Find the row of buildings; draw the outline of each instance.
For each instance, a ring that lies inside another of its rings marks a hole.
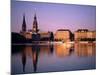
[[[78,40],[82,41],[91,40],[95,41],[96,39],[96,31],[90,31],[87,29],[79,29],[74,33],[75,37],[74,37],[76,41]]]
[[[20,34],[24,36],[26,39],[35,41],[42,40],[42,41],[47,40],[45,41],[50,40],[51,40],[54,41],[52,40],[59,41],[74,41],[72,40],[79,41],[95,41],[96,39],[96,31],[90,31],[87,29],[79,29],[73,33],[69,30],[67,29],[58,29],[54,35],[53,32],[48,31],[46,32],[41,32],[38,28],[38,24],[36,14],[34,16],[33,26],[32,29],[28,30],[26,29],[27,27],[26,26],[25,15],[23,15],[23,16],[22,31],[21,29]]]
[[[55,37],[55,39],[59,40],[70,41],[74,41],[72,40],[77,41],[95,41],[96,39],[96,31],[90,31],[87,29],[78,29],[78,30],[73,33],[75,34],[72,34],[70,30],[66,29],[61,29],[57,30],[54,37]]]

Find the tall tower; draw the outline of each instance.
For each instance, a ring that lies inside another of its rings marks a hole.
[[[34,16],[33,27],[32,31],[36,33],[38,32],[38,24],[36,14]]]
[[[23,18],[22,28],[22,32],[26,32],[26,23],[25,19],[25,15],[24,13]]]

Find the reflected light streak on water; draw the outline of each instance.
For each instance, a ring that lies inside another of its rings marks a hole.
[[[11,72],[14,74],[32,73],[40,72],[44,72],[61,71],[66,71],[77,70],[94,69],[96,68],[95,63],[96,65],[96,57],[95,59],[96,51],[96,44],[94,43],[70,43],[64,42],[66,43],[56,43],[52,44],[54,43],[45,44],[41,45],[41,44],[36,45],[31,44],[21,45],[12,45],[12,53],[11,60],[12,58],[11,63]]]

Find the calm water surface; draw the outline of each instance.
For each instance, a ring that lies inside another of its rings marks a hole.
[[[41,72],[64,71],[82,70],[89,69],[95,69],[96,67],[96,56],[95,58],[96,50],[95,43],[78,43],[72,44],[64,43],[62,44],[54,44],[38,45],[12,45],[12,49],[11,62],[11,71],[14,75],[15,74],[32,73]]]

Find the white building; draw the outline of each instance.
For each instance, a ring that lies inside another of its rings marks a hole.
[[[56,31],[54,38],[56,40],[69,41],[70,41],[70,33],[72,33],[68,30],[66,29],[60,29]]]

